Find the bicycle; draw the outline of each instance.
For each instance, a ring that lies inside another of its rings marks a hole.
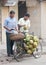
[[[30,55],[28,56],[32,55],[36,58],[40,58],[42,54],[42,47],[41,40],[40,40],[38,45],[34,52],[30,54],[28,54],[26,50],[25,49],[24,44],[25,46],[24,40],[23,42],[24,37],[22,38],[18,38],[17,40],[17,37],[14,43],[14,50],[13,55],[14,53],[14,60],[15,58],[17,62],[19,62],[21,57],[22,58],[25,56],[23,55]],[[23,36],[18,35],[21,37]],[[12,38],[12,40],[13,40],[13,39]]]

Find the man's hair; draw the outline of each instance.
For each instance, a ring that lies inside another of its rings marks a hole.
[[[15,11],[11,10],[10,13],[11,14],[15,14]]]
[[[24,16],[30,17],[30,14],[26,13]]]

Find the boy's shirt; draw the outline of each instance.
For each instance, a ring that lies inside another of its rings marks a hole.
[[[29,19],[25,21],[24,18],[20,18],[19,22],[18,23],[18,24],[23,25],[24,25],[28,28],[25,30],[24,31],[24,27],[20,27],[20,31],[23,32],[29,32],[30,24],[30,20]]]
[[[9,29],[13,29],[18,28],[17,20],[15,18],[11,18],[10,17],[6,18],[6,19],[4,23],[4,26],[8,28]],[[11,31],[6,30],[6,32],[11,33],[12,33],[16,30],[11,30]]]

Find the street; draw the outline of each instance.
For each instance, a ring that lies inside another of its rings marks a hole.
[[[7,61],[5,60],[7,59],[3,60],[3,63],[1,60],[0,65],[19,65],[17,64],[22,65],[46,65],[46,55],[42,55],[42,57],[37,59],[36,59],[33,57],[23,58],[23,60],[19,62],[15,61],[17,60],[13,60],[9,61],[11,60]]]
[[[6,54],[6,45],[5,44],[0,44],[0,65],[18,65],[19,64],[19,65],[39,65],[40,64],[40,65],[46,65],[46,54],[42,54],[42,56],[39,58],[38,59],[35,59],[32,55],[31,57],[25,57],[21,59],[20,62],[18,62],[15,59],[13,59],[13,57],[7,57],[7,54]],[[43,49],[46,50],[45,48]],[[45,47],[46,47],[46,46]]]

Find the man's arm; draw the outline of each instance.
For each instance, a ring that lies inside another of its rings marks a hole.
[[[10,31],[12,30],[8,28],[8,20],[6,19],[3,26],[6,30]]]
[[[20,27],[24,27],[25,25],[22,24],[22,18],[20,18],[18,22],[18,26]]]
[[[11,31],[11,29],[10,29],[5,26],[4,27],[6,30]]]
[[[19,27],[24,27],[25,25],[18,24]]]
[[[16,19],[15,26],[15,31],[18,31],[18,21]]]
[[[30,24],[30,19],[28,22],[28,27],[29,29],[31,25]]]

